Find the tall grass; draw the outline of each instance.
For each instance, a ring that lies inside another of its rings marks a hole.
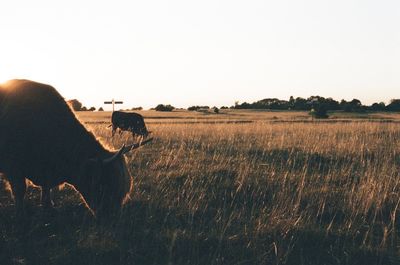
[[[198,125],[158,125],[151,128],[156,134],[157,141],[152,145],[128,157],[136,181],[135,200],[143,200],[166,211],[165,222],[170,222],[169,218],[180,218],[173,231],[163,230],[159,232],[175,234],[174,244],[181,238],[203,240],[211,239],[216,241],[212,247],[210,255],[209,263],[221,261],[217,257],[239,262],[241,255],[248,256],[252,261],[285,263],[299,253],[294,253],[317,238],[316,246],[311,246],[303,258],[313,254],[312,249],[325,241],[338,240],[330,247],[337,248],[334,255],[345,255],[346,251],[357,253],[371,251],[378,256],[382,253],[396,251],[398,243],[398,208],[400,201],[400,160],[399,151],[400,127],[396,124],[353,123],[347,124],[276,124],[257,123],[250,125],[246,124]],[[323,249],[322,259],[331,258],[327,249]],[[185,256],[187,246],[185,242],[184,250],[175,249],[178,254]],[[109,133],[99,129],[98,134]]]
[[[113,226],[101,226],[75,221],[82,219],[82,213],[69,218],[62,203],[58,209],[61,213],[49,222],[70,223],[62,227],[67,231],[76,233],[66,239],[66,232],[60,231],[53,232],[63,239],[58,241],[71,247],[69,253],[51,246],[45,260],[65,265],[74,262],[89,264],[299,264],[398,264],[400,260],[398,249],[399,243],[400,165],[400,125],[395,123],[273,123],[257,122],[250,124],[150,124],[155,138],[153,143],[127,155],[127,160],[134,179],[134,189],[131,200],[126,206],[121,216]],[[132,140],[128,133],[111,139],[109,129],[103,124],[91,124],[90,129],[104,141],[116,148]],[[66,189],[58,194],[66,202],[75,195]],[[80,212],[71,204],[71,212]],[[78,253],[82,259],[72,258]]]

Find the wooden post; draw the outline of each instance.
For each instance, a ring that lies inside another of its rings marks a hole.
[[[114,105],[117,104],[123,104],[123,101],[116,101],[113,99],[110,101],[104,101],[104,104],[112,104],[112,110],[114,113]]]

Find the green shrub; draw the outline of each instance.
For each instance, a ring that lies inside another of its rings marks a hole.
[[[156,111],[171,111],[175,109],[175,107],[172,107],[174,106],[168,104],[168,105],[159,104],[159,106],[158,104],[155,108]]]

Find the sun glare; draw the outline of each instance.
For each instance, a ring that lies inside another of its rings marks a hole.
[[[3,84],[9,80],[10,79],[4,78],[4,77],[0,75],[0,84]]]
[[[9,72],[2,70],[4,69],[0,69],[0,84],[3,84],[12,79],[16,79],[15,78],[12,74],[13,73],[7,73]]]

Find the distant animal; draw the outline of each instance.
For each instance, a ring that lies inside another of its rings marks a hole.
[[[142,115],[132,112],[128,113],[119,111],[114,111],[112,114],[111,120],[112,124],[109,126],[112,126],[112,136],[114,136],[117,129],[119,128],[120,132],[125,131],[130,131],[131,133],[134,138],[136,134],[144,138],[148,136],[150,132],[147,129]]]
[[[138,144],[123,147],[118,151],[109,150],[88,131],[76,117],[61,95],[52,86],[27,80],[12,80],[0,85],[0,171],[10,183],[14,197],[18,214],[23,213],[24,203],[24,197],[26,190],[26,178],[42,188],[42,204],[47,207],[51,207],[50,189],[66,182],[74,186],[94,214],[109,214],[118,210],[126,200],[132,187],[132,179],[126,164],[124,154],[152,140],[151,138]]]

